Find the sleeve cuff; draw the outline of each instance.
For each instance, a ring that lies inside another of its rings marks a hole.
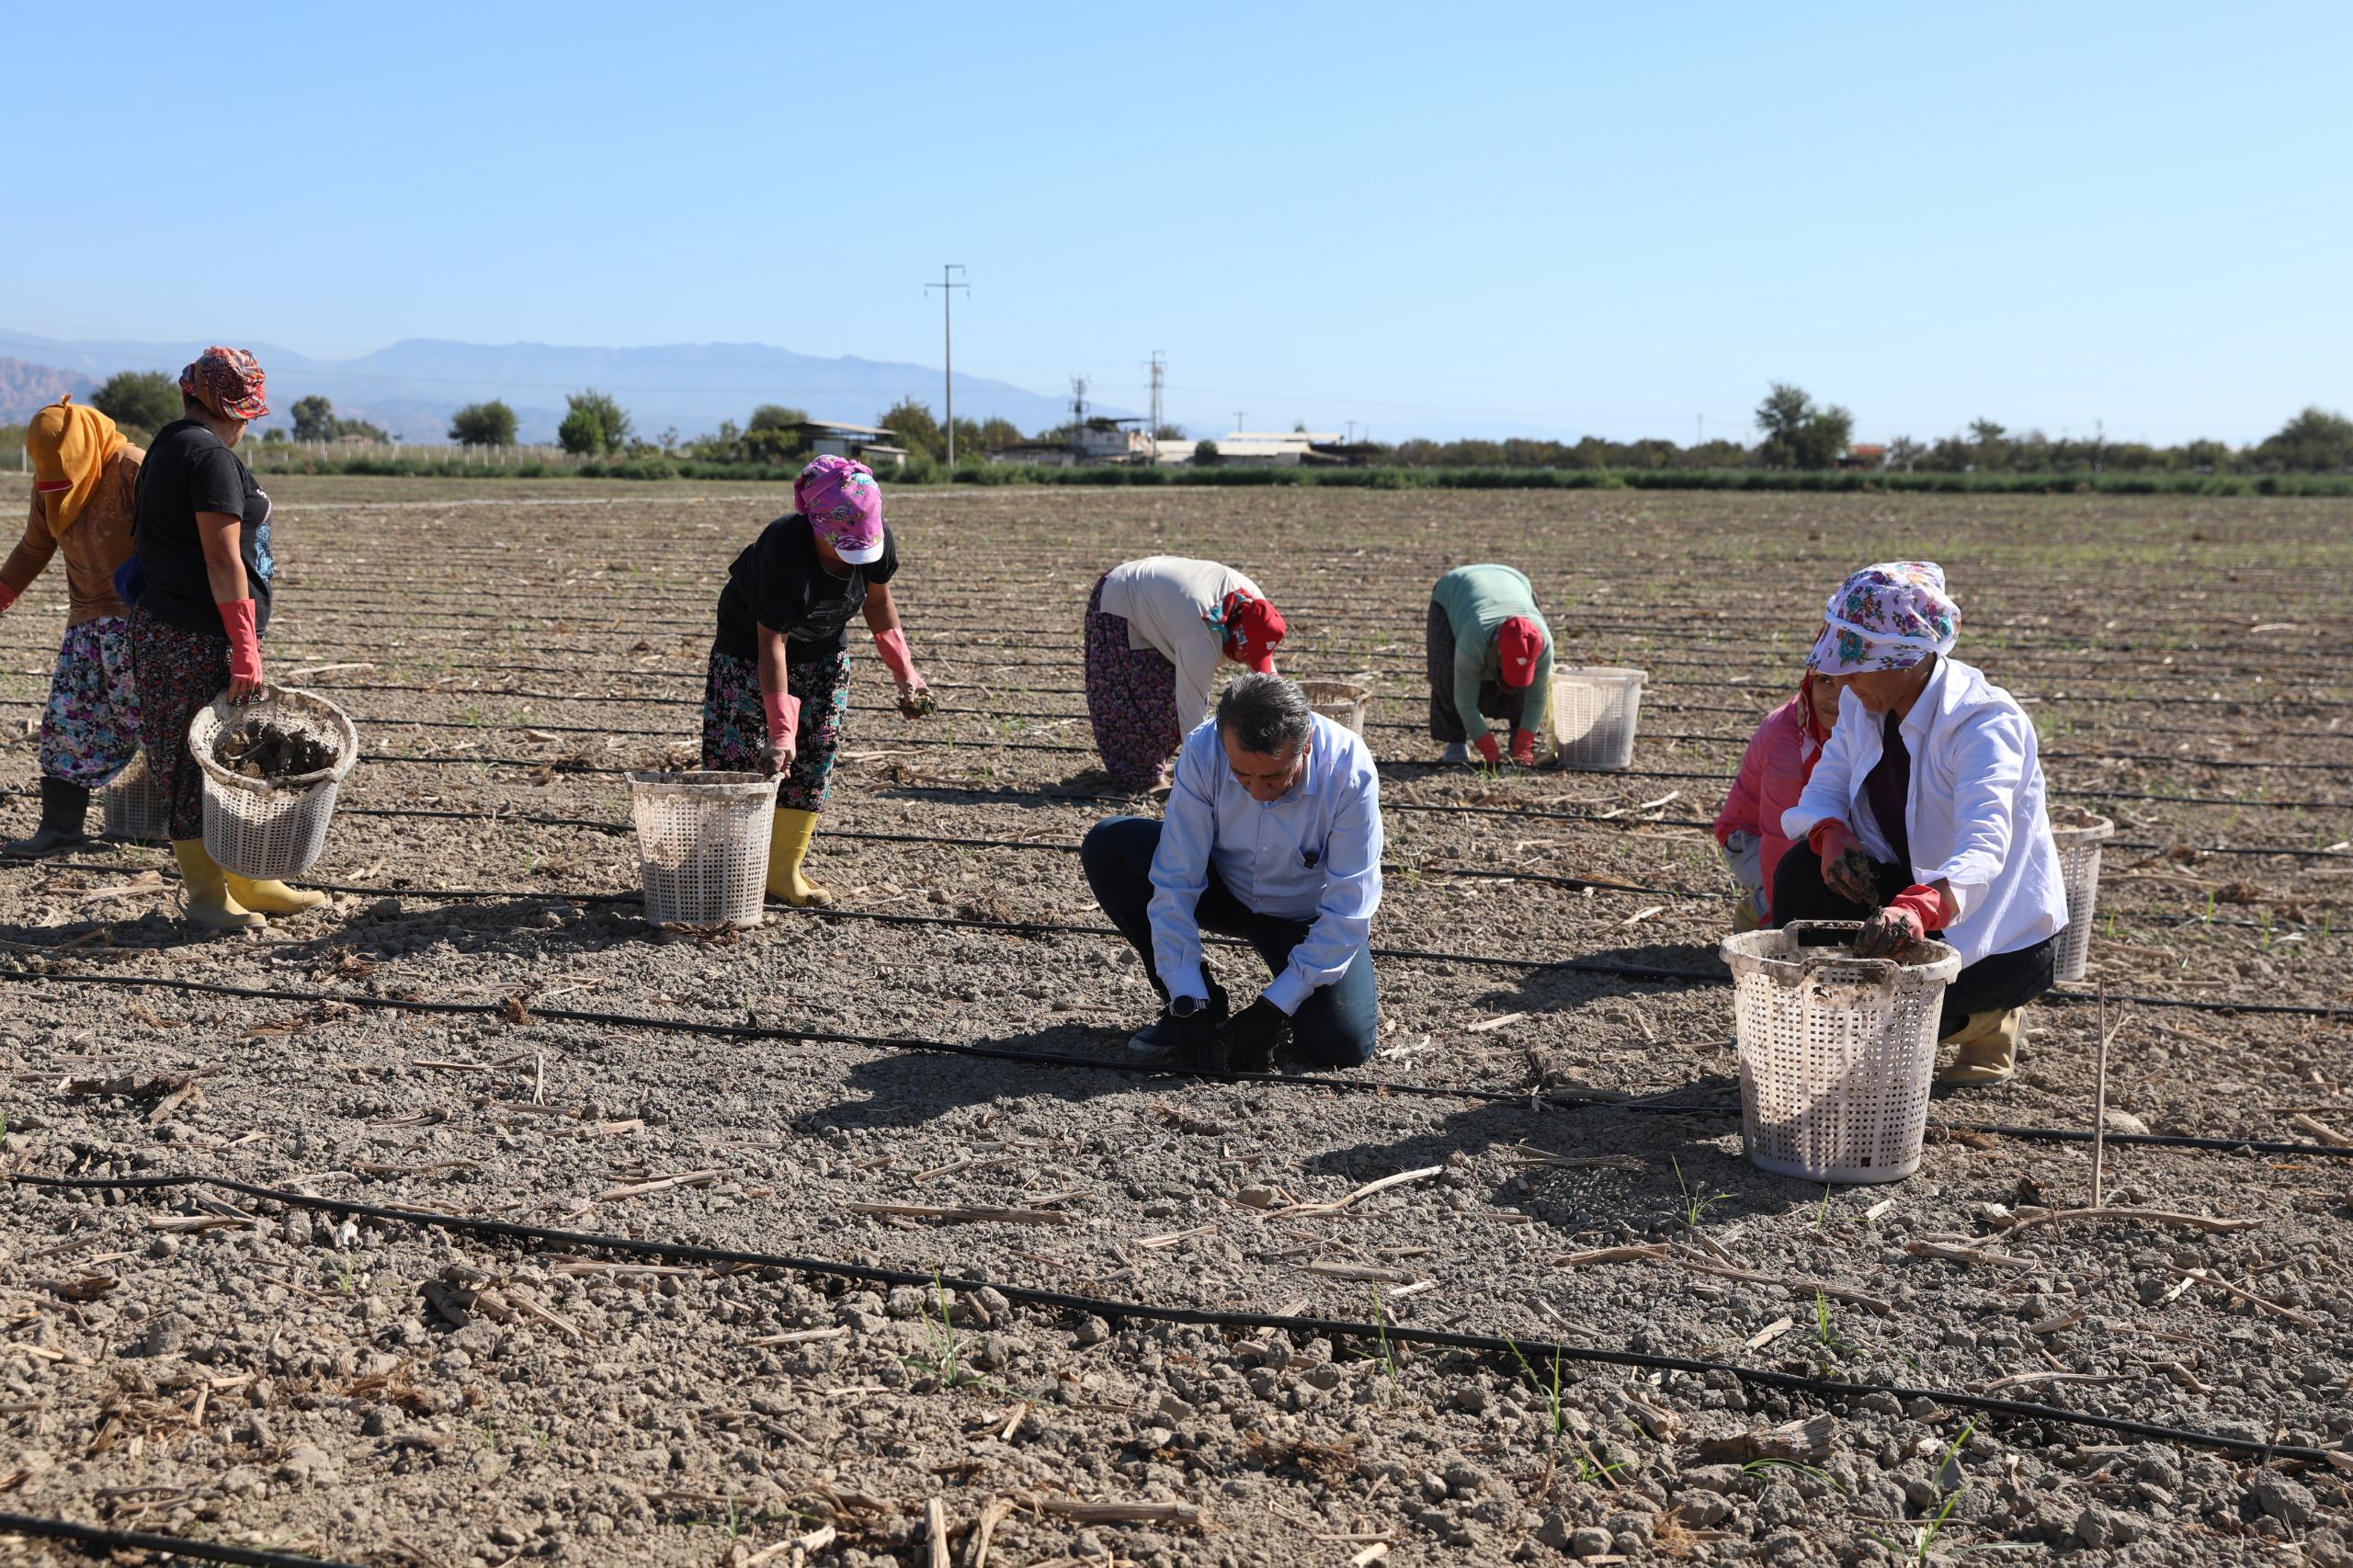
[[[1172,999],[1176,996],[1188,996],[1207,1000],[1209,992],[1201,963],[1197,960],[1176,967],[1163,979]]]
[[[1287,1017],[1293,1016],[1313,988],[1303,980],[1296,970],[1287,969],[1262,990],[1261,999],[1267,1001]]]

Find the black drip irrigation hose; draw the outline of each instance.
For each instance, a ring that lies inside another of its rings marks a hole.
[[[1415,1097],[1562,1109],[1590,1109],[1660,1115],[1739,1116],[1738,1105],[1670,1101],[1680,1088],[1629,1100],[1574,1091],[1510,1090],[1419,1084],[1324,1074],[1240,1074],[1177,1069],[1165,1063],[1017,1050],[902,1036],[872,1036],[574,1009],[538,1008],[520,1003],[530,1019],[739,1040],[851,1045],[871,1050],[1017,1062],[1029,1066],[1102,1071],[1143,1077],[1180,1077],[1393,1097]],[[92,983],[311,1005],[328,1004],[438,1016],[513,1017],[505,1005],[269,988],[164,977],[104,974],[63,977],[0,968],[0,981],[37,983]],[[2353,1158],[2353,1146],[2200,1135],[2109,1133],[2103,1141],[2117,1145],[2247,1153]],[[1969,1123],[1929,1123],[1928,1131],[1982,1133],[2035,1142],[2091,1142],[2090,1131]]]
[[[590,764],[564,759],[485,755],[409,756],[391,753],[361,752],[358,760],[380,765],[443,767],[476,767],[512,771],[545,771],[587,777],[620,777],[649,770],[642,766]],[[2064,798],[2096,801],[2170,803],[2254,811],[2290,810],[2353,811],[2353,801],[2262,800],[2088,789],[2056,791]],[[981,756],[1002,751],[1096,755],[1096,747],[1086,744],[993,740],[960,747],[951,742],[921,741],[906,748],[950,757],[960,751]],[[1730,772],[1628,767],[1612,771],[1616,777],[1727,784],[1737,776]],[[1379,767],[1417,769],[1416,777],[1455,773],[1460,767],[1426,758],[1375,757]],[[1384,802],[1384,810],[1468,811],[1480,809]],[[1544,817],[1556,813],[1486,807],[1502,814]],[[1712,826],[1712,822],[1694,822],[1691,825]],[[677,744],[688,744],[691,737],[680,736]]]
[[[73,1521],[0,1512],[0,1534],[63,1541],[107,1551],[142,1551],[169,1559],[176,1558],[241,1565],[246,1568],[360,1568],[357,1563],[151,1533],[85,1525]]]
[[[1881,1392],[2021,1421],[2044,1421],[2275,1460],[2333,1468],[2331,1451],[2313,1446],[2280,1444],[1959,1391],[1836,1381],[1706,1359],[1537,1340],[1529,1341],[1392,1324],[1194,1308],[1074,1294],[981,1278],[914,1272],[841,1261],[549,1228],[436,1211],[365,1204],[216,1176],[176,1174],[99,1178],[11,1176],[12,1184],[51,1189],[148,1191],[195,1185],[310,1210],[412,1227],[432,1227],[488,1239],[618,1254],[712,1267],[768,1269],[875,1286],[948,1290],[967,1294],[992,1288],[1011,1302],[1055,1312],[1245,1332],[1269,1330],[1361,1343],[1401,1343],[1466,1351],[1518,1367],[1525,1358],[1702,1376],[1724,1372],[1749,1385],[1825,1399],[1856,1399]]]

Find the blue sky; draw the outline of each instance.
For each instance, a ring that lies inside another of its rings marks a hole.
[[[10,24],[11,241],[0,250],[0,326],[60,337],[249,338],[341,357],[409,336],[618,345],[753,339],[811,353],[938,362],[939,309],[920,287],[947,260],[971,268],[957,323],[960,368],[1051,392],[1084,371],[1105,401],[1141,406],[1147,353],[1168,355],[1171,413],[1196,429],[1358,422],[1381,437],[1461,433],[1733,434],[1774,378],[1852,407],[1863,437],[1949,433],[1973,416],[2128,438],[2259,437],[2306,403],[2353,408],[2350,6],[2317,5],[896,6],[403,5],[121,8],[99,29],[71,6],[21,6]]]

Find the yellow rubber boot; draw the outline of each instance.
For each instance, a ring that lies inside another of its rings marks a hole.
[[[200,838],[174,840],[172,846],[180,869],[187,901],[187,917],[191,924],[209,928],[228,930],[257,927],[266,924],[263,916],[244,907],[229,893],[224,871],[211,859]]]
[[[1981,1012],[1970,1015],[1961,1028],[1940,1043],[1955,1046],[1954,1062],[1938,1075],[1938,1083],[1949,1086],[1978,1086],[2007,1082],[2015,1074],[2018,1050],[2024,1037],[2024,1008]]]
[[[816,826],[816,812],[781,807],[775,812],[766,886],[767,893],[795,908],[823,906],[833,903],[831,892],[803,875],[802,865]]]
[[[313,890],[295,890],[276,880],[254,880],[223,871],[230,895],[246,909],[267,915],[293,915],[319,906],[326,902],[327,894]]]

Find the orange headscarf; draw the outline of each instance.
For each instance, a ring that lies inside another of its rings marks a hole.
[[[69,396],[37,411],[28,424],[26,441],[37,484],[64,483],[69,488],[48,493],[47,520],[53,537],[61,538],[71,528],[90,499],[108,461],[129,444],[110,418],[94,408],[73,403]]]

